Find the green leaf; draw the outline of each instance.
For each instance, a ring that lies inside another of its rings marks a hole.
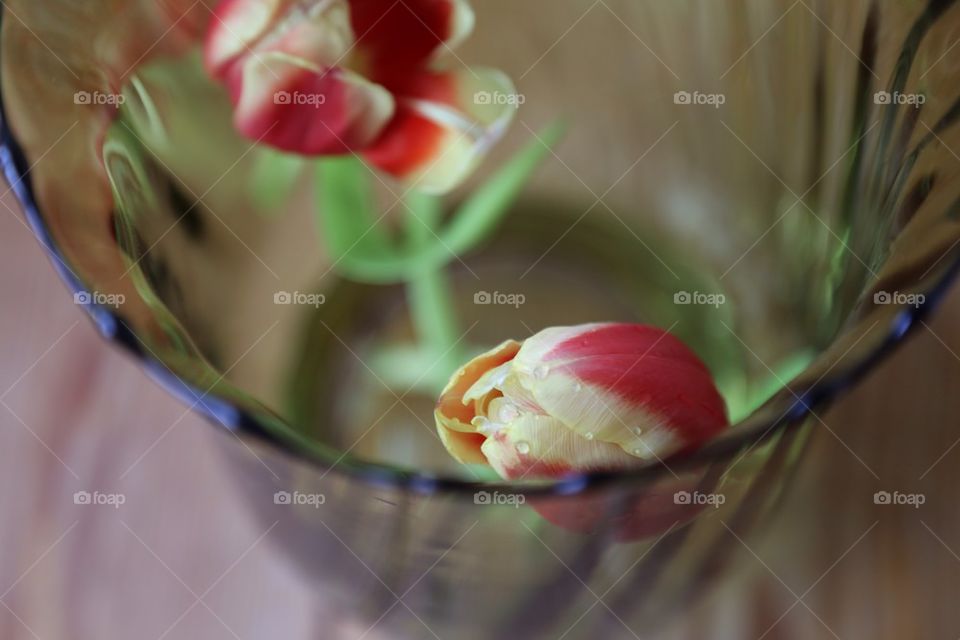
[[[502,218],[509,210],[545,157],[562,136],[564,128],[558,122],[550,126],[494,174],[492,178],[470,195],[455,214],[449,226],[442,234],[445,244],[458,255],[474,248],[491,235]]]
[[[361,280],[367,280],[368,265],[396,259],[396,251],[382,223],[374,214],[373,192],[371,186],[369,169],[358,159],[352,156],[325,159],[319,162],[317,171],[320,181],[318,188],[318,221],[322,238],[338,268],[346,274]]]
[[[338,158],[321,162],[320,220],[325,241],[337,263],[338,270],[356,280],[378,284],[407,281],[419,274],[442,268],[457,257],[475,248],[493,233],[537,168],[562,135],[562,126],[554,123],[510,160],[463,202],[447,226],[438,231],[434,231],[441,212],[439,199],[414,191],[407,195],[407,245],[400,249],[393,247],[389,238],[374,221],[367,169],[356,158]]]
[[[405,230],[406,234],[408,255],[414,255],[425,248],[430,246],[437,237],[436,230],[442,219],[443,211],[441,199],[435,196],[414,190],[405,197],[406,221]]]
[[[407,293],[412,319],[421,347],[429,353],[432,359],[428,370],[423,368],[424,375],[434,373],[433,383],[439,383],[434,391],[439,393],[446,381],[462,361],[460,352],[456,347],[461,332],[453,302],[452,286],[446,269],[428,267],[413,270],[414,261],[409,261],[410,271],[406,272],[407,282]],[[438,241],[435,230],[442,218],[443,212],[440,199],[423,193],[411,192],[406,199],[408,250],[415,256],[423,246],[432,246]]]

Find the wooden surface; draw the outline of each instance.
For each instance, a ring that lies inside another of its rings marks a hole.
[[[222,468],[216,431],[147,379],[132,361],[102,341],[73,302],[18,214],[4,208],[0,212],[0,499],[3,552],[0,556],[0,637],[4,639],[223,638],[324,638],[317,603],[289,565],[271,546],[268,533],[257,528]],[[954,639],[960,636],[960,614],[953,603],[960,578],[960,522],[957,517],[960,418],[960,291],[955,290],[935,319],[861,387],[823,417],[831,429],[818,428],[800,472],[771,531],[739,557],[740,570],[662,638],[791,638]],[[124,494],[126,501],[121,507],[74,505],[73,493],[81,490]],[[873,493],[882,490],[925,494],[923,507],[874,505]]]

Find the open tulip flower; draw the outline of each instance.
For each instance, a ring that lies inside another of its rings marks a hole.
[[[358,154],[383,171],[432,193],[444,192],[455,186],[470,172],[484,152],[504,131],[516,109],[511,101],[500,98],[514,93],[509,79],[498,71],[463,67],[446,71],[435,69],[434,59],[464,39],[473,28],[474,16],[466,0],[406,0],[394,3],[381,0],[223,0],[217,7],[205,44],[205,64],[210,73],[225,84],[235,108],[234,124],[242,135],[283,151],[312,156]]]
[[[456,372],[442,394],[435,413],[439,433],[450,454],[463,463],[487,463],[504,479],[559,477],[570,473],[619,470],[697,446],[721,431],[728,423],[725,404],[706,366],[679,339],[659,329],[637,324],[589,324],[545,329],[522,343],[510,340],[470,361]]]

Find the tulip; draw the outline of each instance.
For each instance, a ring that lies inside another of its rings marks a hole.
[[[360,154],[372,166],[434,194],[452,189],[472,170],[485,150],[502,134],[516,109],[511,81],[499,71],[484,69],[437,70],[434,59],[463,40],[473,28],[474,15],[466,0],[406,0],[396,3],[379,0],[224,0],[217,6],[206,40],[204,58],[209,73],[226,85],[234,107],[234,125],[242,135],[280,150],[310,156]]]
[[[511,339],[467,363],[455,373],[440,397],[435,413],[439,434],[449,453],[460,462],[488,464],[505,480],[558,477],[573,473],[624,469],[695,447],[727,427],[726,406],[706,366],[679,339],[659,329],[645,325],[604,323],[545,329],[521,343]]]

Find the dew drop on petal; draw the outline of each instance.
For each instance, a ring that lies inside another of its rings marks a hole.
[[[574,391],[578,392],[582,391],[583,386],[582,385],[582,384],[578,382],[579,383],[575,383],[574,387]]]
[[[540,365],[534,369],[533,373],[535,378],[539,380],[545,379],[549,373],[549,367],[545,365]]]
[[[509,403],[505,403],[499,408],[497,417],[500,422],[504,423],[508,423],[516,419],[521,414],[515,405]]]
[[[595,436],[593,432],[589,432],[584,435],[584,437],[588,440],[593,440]]]
[[[633,433],[638,436],[641,436],[643,433],[643,429],[640,427],[636,427],[633,429]]]
[[[530,453],[530,444],[524,441],[516,442],[515,448],[516,447],[517,452],[523,455]]]
[[[643,455],[643,451],[639,448],[635,448],[632,452],[635,456],[641,456]]]

